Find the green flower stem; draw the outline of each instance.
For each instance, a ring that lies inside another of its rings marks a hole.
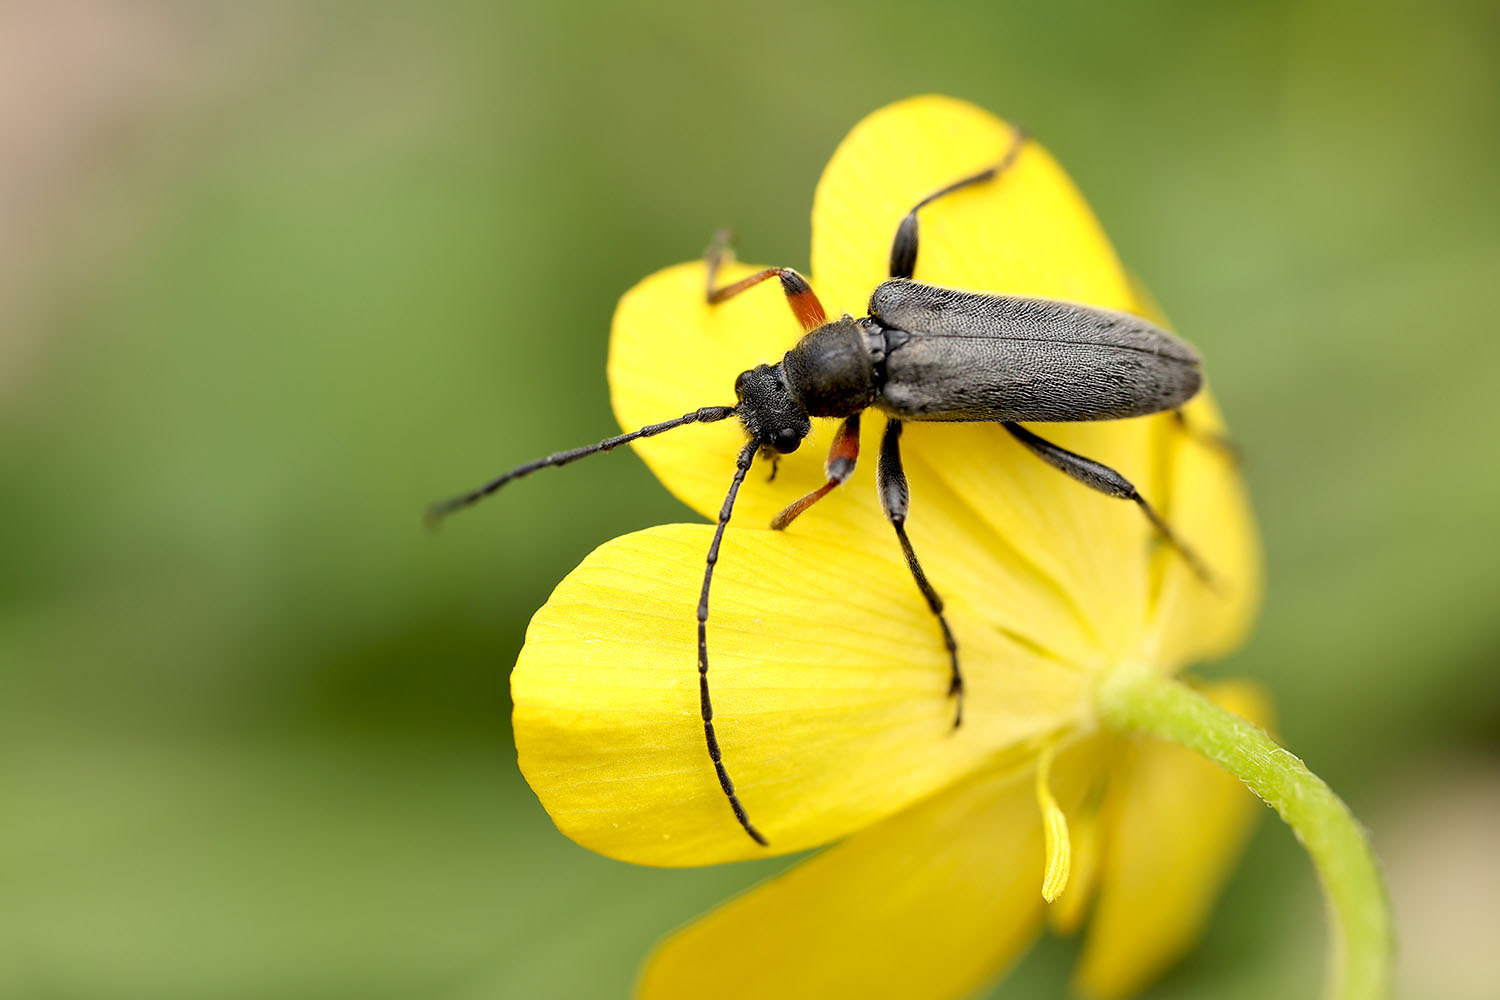
[[[1140,672],[1115,677],[1099,691],[1099,719],[1111,729],[1139,731],[1196,751],[1240,779],[1285,820],[1308,851],[1317,870],[1331,914],[1331,949],[1326,996],[1331,1000],[1380,1000],[1388,995],[1394,945],[1386,890],[1364,831],[1340,798],[1293,754],[1279,746],[1263,730],[1220,708],[1178,680]]]

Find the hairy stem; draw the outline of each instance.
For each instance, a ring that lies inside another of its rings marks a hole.
[[[1381,1000],[1388,995],[1393,947],[1388,897],[1365,832],[1340,798],[1295,755],[1281,747],[1260,728],[1228,712],[1178,680],[1142,672],[1121,675],[1101,689],[1098,706],[1101,722],[1110,728],[1145,733],[1198,752],[1241,780],[1290,825],[1315,865],[1329,909],[1331,938],[1326,997],[1330,1000]]]

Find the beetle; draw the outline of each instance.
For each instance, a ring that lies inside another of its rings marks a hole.
[[[909,421],[996,422],[1039,459],[1096,491],[1135,503],[1156,531],[1206,583],[1210,572],[1127,478],[1105,465],[1054,444],[1022,426],[1022,422],[1104,421],[1179,410],[1202,386],[1200,357],[1188,344],[1159,326],[1132,314],[1062,300],[958,290],[913,280],[919,248],[919,211],[954,192],[995,181],[1014,163],[1028,140],[1018,128],[998,163],[946,185],[917,202],[900,222],[890,248],[889,277],[873,290],[865,317],[844,316],[830,321],[807,280],[791,268],[769,268],[719,287],[716,273],[729,253],[726,235],[716,236],[707,253],[705,297],[717,306],[766,280],[777,278],[804,335],[779,361],[744,370],[735,381],[736,405],[703,407],[682,416],[518,466],[481,486],[429,508],[430,523],[488,496],[515,479],[691,424],[738,418],[746,434],[708,549],[697,612],[697,645],[700,703],[706,746],[724,795],[738,823],[757,844],[768,844],[746,813],[729,774],[716,736],[708,680],[707,628],[710,590],[720,546],[741,486],[758,454],[773,463],[778,456],[795,452],[811,432],[811,417],[842,418],[827,456],[825,484],[790,504],[772,520],[779,531],[853,475],[858,455],[861,416],[873,408],[887,418],[876,465],[880,504],[894,530],[915,583],[937,623],[949,658],[948,695],[954,699],[954,728],[962,724],[964,687],[957,642],[946,618],[943,600],[926,576],[905,530],[911,498],[899,451],[902,428]]]

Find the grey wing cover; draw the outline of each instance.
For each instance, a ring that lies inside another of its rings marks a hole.
[[[870,300],[870,313],[887,332],[886,380],[877,405],[888,414],[910,420],[987,421],[1082,421],[1132,417],[1176,408],[1196,394],[1201,384],[1198,354],[1179,338],[1135,315],[1057,300],[966,292],[897,279],[880,284]]]

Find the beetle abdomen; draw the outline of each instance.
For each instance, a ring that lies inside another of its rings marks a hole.
[[[1134,315],[1056,300],[966,292],[897,279],[882,283],[871,297],[870,314],[887,332],[886,378],[876,405],[894,416],[911,420],[972,421],[1086,421],[1138,416],[1176,408],[1195,395],[1201,384],[1198,354],[1175,336]]]

